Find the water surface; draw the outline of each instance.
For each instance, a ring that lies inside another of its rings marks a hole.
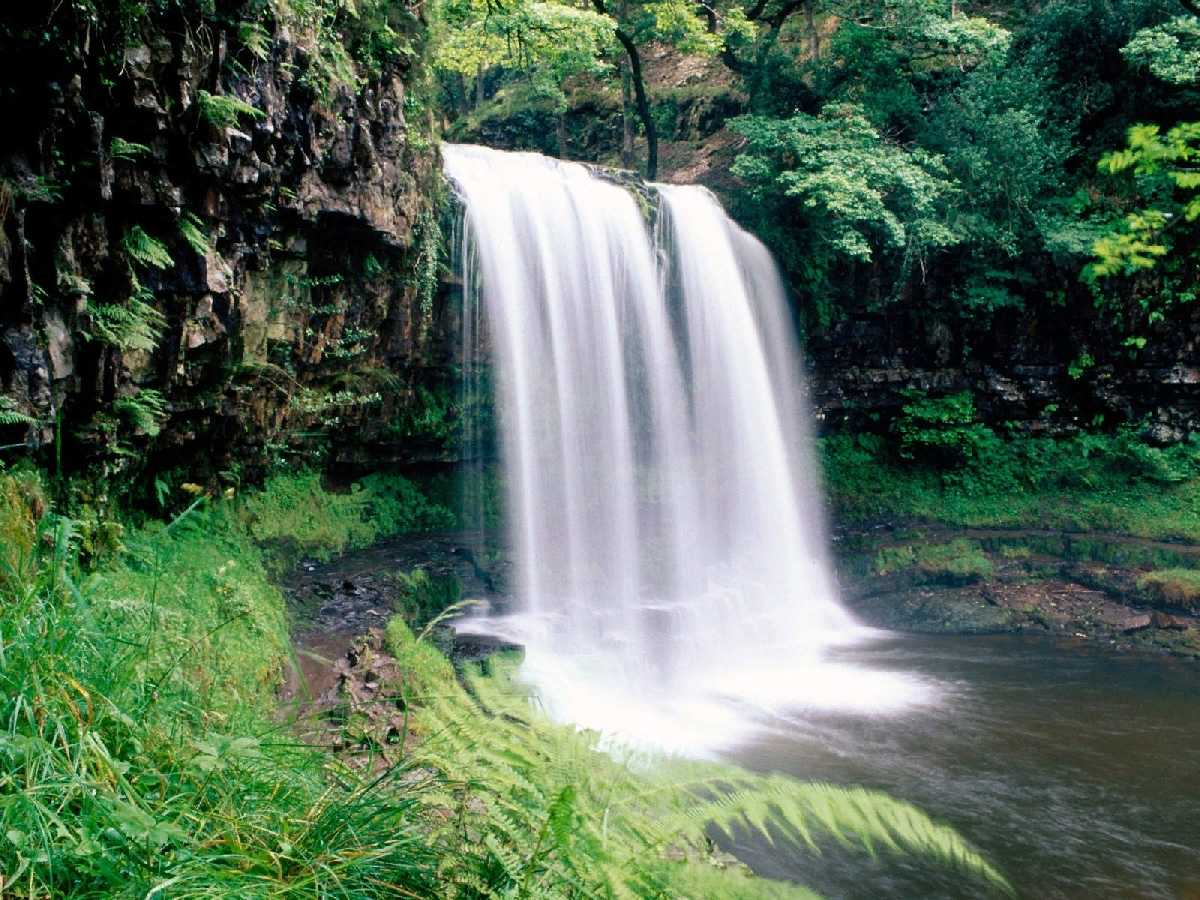
[[[854,664],[935,678],[943,686],[939,703],[893,716],[856,716],[824,711],[799,711],[773,719],[764,735],[730,755],[751,769],[878,788],[908,800],[957,828],[1002,868],[1022,897],[1103,900],[1121,898],[1200,898],[1200,666],[1167,658],[1115,655],[1098,649],[1018,636],[964,637],[897,637],[844,652]],[[831,848],[819,855],[742,840],[732,849],[760,874],[795,879],[831,898],[965,898],[986,893],[958,877],[883,855],[879,861]]]

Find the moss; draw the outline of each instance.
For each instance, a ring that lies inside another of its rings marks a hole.
[[[348,493],[335,493],[324,490],[321,475],[310,470],[294,474],[278,475],[268,480],[262,490],[249,494],[240,503],[239,514],[253,538],[266,546],[268,568],[272,573],[282,572],[306,556],[325,561],[346,550],[366,547],[379,538],[396,534],[447,527],[455,523],[453,514],[446,508],[430,501],[411,481],[396,473],[379,473],[368,476],[352,486]]]
[[[1192,569],[1173,568],[1149,573],[1138,578],[1138,587],[1144,590],[1152,601],[1174,606],[1184,607],[1193,610],[1200,609],[1200,571]]]
[[[873,566],[873,574],[882,575],[914,568],[920,571],[932,582],[953,585],[959,585],[989,579],[995,576],[995,566],[983,553],[980,542],[964,539],[957,539],[947,543],[927,545],[915,544],[884,548],[876,555]]]

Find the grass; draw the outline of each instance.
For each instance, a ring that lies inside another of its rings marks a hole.
[[[0,800],[0,865],[6,898],[219,898],[324,897],[351,900],[400,896],[436,897],[435,864],[417,808],[423,780],[395,770],[371,782],[314,748],[299,746],[274,720],[274,689],[287,652],[286,618],[281,596],[269,583],[260,557],[233,502],[201,500],[176,520],[126,532],[126,553],[92,575],[81,572],[70,520],[40,511],[36,477],[0,475],[0,529],[6,537],[0,565]]]
[[[994,436],[957,464],[946,466],[901,459],[893,443],[879,436],[839,434],[822,440],[821,451],[830,502],[835,519],[850,526],[885,519],[916,520],[968,527],[1040,528],[1070,532],[1108,532],[1166,541],[1200,542],[1200,442],[1190,441],[1169,449],[1144,446],[1128,431],[1111,436],[1085,434],[1066,439],[1020,437],[1006,442]]]
[[[883,548],[876,555],[872,568],[875,575],[883,575],[915,568],[933,582],[952,585],[961,585],[990,579],[995,576],[996,567],[984,554],[980,542],[960,538],[947,543],[935,544],[911,544]]]
[[[425,521],[423,505],[381,523],[380,485],[331,496],[307,475],[243,499],[201,497],[175,519],[124,530],[120,547],[93,573],[80,567],[82,543],[68,519],[48,512],[36,475],[0,474],[0,604],[0,869],[3,897],[214,900],[538,897],[807,897],[804,891],[749,878],[737,868],[708,872],[706,827],[751,828],[813,846],[818,838],[888,848],[953,868],[1001,892],[1007,887],[996,871],[954,833],[902,802],[873,792],[705,767],[637,769],[599,751],[598,735],[549,722],[512,681],[512,662],[494,661],[494,678],[470,670],[461,684],[451,664],[398,617],[389,624],[386,643],[401,665],[401,696],[380,695],[424,741],[384,770],[304,745],[276,718],[275,687],[289,653],[285,610],[254,535],[285,541],[292,522],[306,548],[365,540],[366,528]],[[664,859],[666,845],[680,842],[701,852],[701,867]]]
[[[1167,605],[1184,607],[1194,610],[1200,609],[1200,571],[1192,569],[1173,568],[1144,574],[1138,578],[1138,587],[1145,591],[1151,600]]]

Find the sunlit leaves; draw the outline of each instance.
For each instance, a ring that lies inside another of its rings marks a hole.
[[[1193,16],[1180,16],[1164,24],[1139,30],[1131,42],[1121,50],[1121,54],[1133,64],[1146,66],[1158,78],[1174,84],[1188,84],[1200,80],[1200,20]]]
[[[897,249],[916,254],[957,243],[958,237],[939,215],[946,200],[957,191],[940,157],[920,150],[908,150],[886,142],[858,107],[844,105],[827,107],[818,118],[800,113],[785,121],[749,116],[735,120],[731,126],[750,140],[746,151],[735,164],[734,171],[762,195],[780,194],[803,207],[805,218],[838,253],[867,262],[878,249]]]
[[[1200,122],[1178,124],[1162,136],[1156,125],[1137,125],[1129,130],[1126,148],[1105,155],[1099,162],[1099,170],[1112,174],[1132,172],[1148,191],[1157,187],[1161,200],[1151,207],[1130,213],[1114,225],[1110,232],[1097,239],[1092,249],[1095,258],[1085,271],[1085,278],[1091,279],[1152,268],[1169,250],[1165,233],[1178,222],[1194,222],[1200,215],[1200,194],[1179,196],[1180,192],[1195,192],[1200,185]]]
[[[502,6],[485,0],[447,0],[439,6],[440,29],[435,65],[443,70],[471,75],[488,67],[531,68],[544,65],[560,75],[582,72],[602,72],[607,68],[600,60],[601,53],[612,46],[615,24],[611,19],[589,10],[561,3],[512,0]]]

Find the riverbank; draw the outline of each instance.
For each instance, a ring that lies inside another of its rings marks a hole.
[[[1003,891],[1002,876],[951,830],[885,794],[710,766],[639,765],[637,772],[599,747],[599,735],[551,722],[532,707],[503,655],[457,669],[437,647],[439,631],[410,629],[462,595],[460,572],[495,591],[503,578],[501,558],[478,556],[444,534],[415,539],[426,568],[382,572],[376,559],[350,577],[332,553],[362,546],[396,526],[395,509],[433,518],[437,506],[392,477],[333,495],[306,473],[274,479],[257,493],[210,495],[194,483],[180,486],[190,500],[170,521],[107,522],[105,547],[54,510],[36,472],[0,473],[0,595],[5,611],[0,659],[0,762],[0,868],[5,896],[20,898],[269,898],[502,897],[643,896],[682,891],[709,897],[812,898],[801,888],[754,879],[711,846],[706,829],[753,821],[802,845],[813,835],[860,846],[885,845]],[[329,689],[278,697],[284,672],[323,659],[333,664]],[[367,626],[339,660],[288,639],[288,626],[326,639]],[[309,581],[313,603],[293,603],[292,619],[268,573],[296,568],[296,578]]]

